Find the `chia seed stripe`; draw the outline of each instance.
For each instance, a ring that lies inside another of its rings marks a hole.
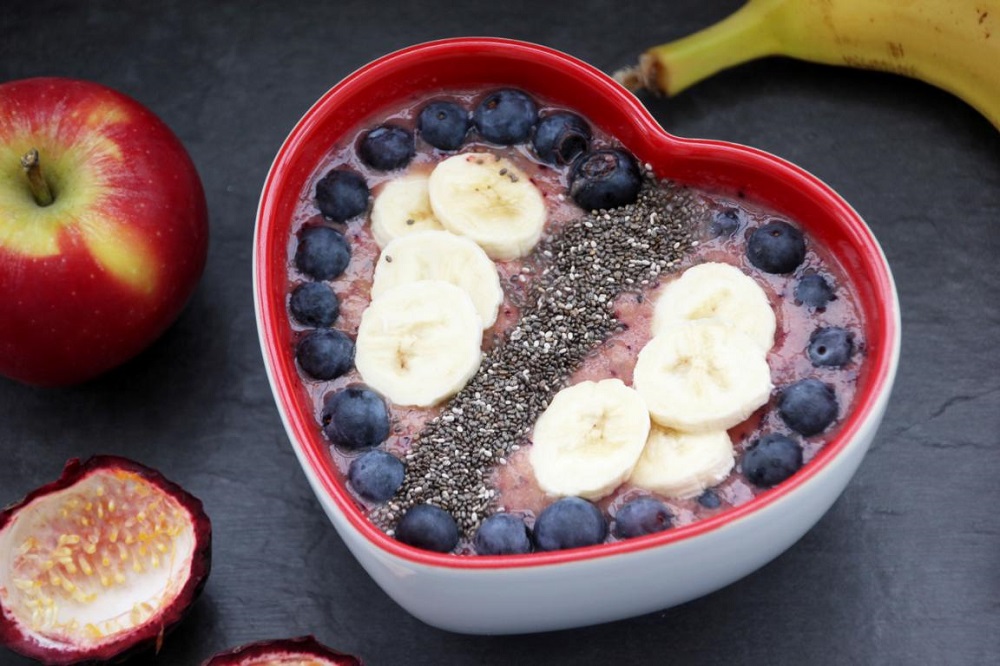
[[[566,224],[562,232],[539,246],[540,270],[533,280],[519,321],[509,330],[504,340],[485,354],[478,373],[418,435],[404,459],[407,476],[395,497],[373,511],[372,520],[391,535],[396,522],[411,506],[427,502],[451,512],[463,534],[470,537],[496,506],[496,492],[489,484],[490,472],[524,442],[539,415],[585,357],[621,325],[612,313],[614,301],[623,292],[639,292],[657,281],[661,273],[675,270],[681,259],[696,243],[696,231],[707,225],[707,208],[685,190],[668,183],[657,183],[647,176],[636,203],[608,211],[594,211]]]

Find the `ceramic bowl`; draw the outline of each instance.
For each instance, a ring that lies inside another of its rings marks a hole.
[[[296,125],[278,153],[266,180],[258,212],[254,259],[254,286],[258,328],[268,375],[288,436],[307,478],[338,533],[367,572],[400,606],[430,625],[457,632],[491,634],[545,631],[604,622],[664,609],[714,591],[754,571],[784,551],[812,527],[843,491],[865,454],[883,416],[898,363],[900,328],[896,291],[884,255],[860,216],[824,183],[802,169],[760,150],[721,142],[677,138],[665,132],[634,96],[592,66],[544,46],[491,38],[461,38],[421,44],[387,55],[354,72],[321,97]],[[838,433],[798,474],[747,503],[694,524],[643,537],[581,549],[516,556],[455,556],[414,549],[386,536],[366,519],[333,464],[295,366],[286,305],[293,210],[306,193],[306,184],[332,146],[381,109],[438,89],[512,86],[543,96],[555,104],[581,111],[665,178],[735,192],[793,218],[832,252],[856,282],[867,349],[853,410],[843,420]]]

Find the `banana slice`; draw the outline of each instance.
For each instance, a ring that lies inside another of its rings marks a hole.
[[[661,426],[691,432],[725,430],[743,421],[768,400],[772,387],[769,367],[760,346],[746,334],[719,320],[703,319],[673,325],[651,339],[638,354],[632,385],[644,398],[654,421]]]
[[[530,253],[539,240],[546,218],[546,209],[541,193],[528,177],[509,160],[490,153],[466,153],[453,156],[439,163],[429,176],[429,198],[434,214],[443,226],[454,233],[470,238],[480,245],[492,259],[501,261],[521,257]]]
[[[729,264],[712,262],[697,265],[688,269],[679,277],[665,286],[655,305],[652,331],[654,335],[679,322],[709,318],[722,319],[746,333],[758,343],[762,349],[768,350],[773,346],[776,327],[776,318],[766,294],[753,278],[745,274],[738,268]]]
[[[727,478],[735,463],[734,449],[727,432],[723,430],[700,433],[687,433],[653,426],[651,430],[643,451],[629,479],[632,484],[670,498],[683,499],[696,496]]]
[[[417,174],[397,178],[385,184],[375,197],[371,212],[371,230],[376,243],[383,249],[393,239],[415,232],[425,230],[444,229],[432,211],[428,194],[428,176]]]
[[[535,424],[529,458],[539,486],[549,494],[597,499],[609,494],[628,478],[644,447],[650,427],[648,410],[640,395],[616,378],[597,382],[585,381],[559,391]]]
[[[397,286],[373,300],[362,314],[355,347],[355,364],[364,382],[396,404],[422,407],[431,406],[456,393],[474,376],[480,364],[482,331],[481,320],[471,299],[465,291],[451,283],[435,280],[423,280]]]
[[[399,285],[422,280],[442,280],[462,288],[471,298],[481,318],[484,329],[493,325],[504,296],[496,266],[485,253],[474,241],[443,230],[428,230],[415,232],[396,238],[385,246],[375,267],[371,296],[373,300]]]

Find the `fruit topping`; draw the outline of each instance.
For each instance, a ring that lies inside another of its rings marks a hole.
[[[808,355],[813,365],[820,367],[839,367],[845,365],[850,361],[854,348],[852,333],[840,327],[827,327],[818,329],[811,334],[808,349]]]
[[[585,120],[575,113],[562,111],[546,116],[539,121],[532,136],[532,144],[536,154],[542,161],[556,165],[568,165],[579,155],[588,149],[591,136],[591,129]]]
[[[574,495],[589,499],[598,499],[611,493],[629,476],[645,445],[650,427],[648,411],[641,395],[618,379],[606,379],[598,382],[584,381],[559,391],[535,423],[529,457],[538,486],[549,494],[561,496]]]
[[[396,286],[371,302],[362,315],[357,337],[356,367],[367,384],[396,404],[423,407],[434,405],[458,392],[477,373],[481,360],[482,323],[474,303],[464,290],[448,282],[437,280],[420,280]]]
[[[429,504],[418,504],[409,509],[400,520],[396,527],[395,534],[397,540],[411,546],[427,550],[444,553],[449,552],[456,547],[459,537],[458,527],[453,517],[446,511],[436,506]]]
[[[678,324],[653,337],[638,354],[632,384],[646,401],[652,420],[663,427],[692,432],[701,432],[725,430],[740,423],[768,401],[771,389],[770,371],[764,352],[756,341],[744,333],[718,319],[701,319]]]
[[[371,229],[372,235],[379,247],[383,248],[394,239],[414,232],[426,230],[440,230],[444,228],[435,216],[430,203],[428,188],[428,177],[424,175],[414,174],[395,179],[385,184],[375,197],[371,213]]]
[[[741,220],[738,209],[732,208],[727,209],[715,212],[712,217],[712,220],[709,226],[709,233],[711,237],[730,237],[734,235],[739,228]]]
[[[831,286],[824,276],[817,274],[808,274],[799,279],[794,291],[794,298],[797,303],[816,309],[825,307],[831,301],[836,299]]]
[[[404,477],[404,465],[398,458],[387,452],[377,449],[369,451],[352,461],[348,473],[348,478],[351,485],[360,496],[368,500],[376,502],[383,502],[391,498],[401,485]]]
[[[721,505],[721,499],[715,491],[711,490],[705,490],[702,494],[698,496],[697,500],[700,505],[708,509],[718,509]]]
[[[571,172],[569,189],[571,197],[579,206],[588,211],[616,208],[636,202],[642,181],[639,166],[630,154],[621,150],[599,150],[581,155],[574,164]]]
[[[747,257],[754,266],[768,273],[781,274],[792,273],[805,259],[805,243],[801,231],[784,221],[773,220],[754,230],[747,243]]]
[[[338,231],[329,227],[317,225],[305,227],[300,234],[295,257],[296,268],[304,274],[320,281],[333,279],[342,274],[350,261],[350,248],[344,236]]]
[[[364,178],[357,172],[346,169],[333,169],[317,182],[316,189],[316,203],[322,215],[331,220],[338,222],[342,222],[361,214],[367,210],[370,191]]]
[[[385,402],[377,393],[363,386],[350,386],[329,394],[325,398],[321,416],[323,431],[327,438],[336,445],[353,450],[376,447],[388,437],[390,428],[389,414]]]
[[[533,535],[537,549],[541,551],[550,551],[589,546],[602,543],[608,535],[608,526],[601,509],[587,500],[577,497],[565,497],[547,506],[539,515],[535,523]]]
[[[458,149],[464,142],[471,124],[468,112],[461,106],[452,102],[444,101],[434,101],[425,106],[420,112],[417,121],[417,128],[420,135],[427,143],[439,149],[449,151]]]
[[[505,513],[497,513],[485,519],[477,531],[473,540],[475,551],[480,555],[497,555],[522,554],[531,552],[532,548],[530,531],[521,516]]]
[[[709,262],[690,267],[678,278],[665,286],[656,302],[654,312],[653,335],[658,334],[671,326],[681,322],[714,318],[722,320],[753,338],[764,351],[769,350],[773,346],[776,327],[776,317],[766,294],[756,281],[733,265],[715,262]]]
[[[637,537],[666,530],[672,526],[672,514],[664,503],[652,497],[645,496],[630,500],[616,512],[613,533],[616,537],[622,539]]]
[[[771,433],[763,436],[751,445],[742,459],[742,470],[750,482],[759,487],[769,488],[787,479],[802,467],[803,461],[802,449],[796,442],[787,436],[776,433]]]
[[[778,410],[781,417],[789,427],[804,436],[810,436],[823,432],[838,416],[838,405],[835,393],[830,386],[815,378],[807,378],[794,383],[782,389],[778,402]]]
[[[296,638],[256,642],[235,648],[215,655],[203,664],[203,666],[364,666],[359,658],[332,649],[319,643],[312,635]]]
[[[442,230],[430,230],[413,233],[396,239],[386,245],[375,267],[371,295],[373,300],[397,286],[421,280],[440,280],[451,283],[465,291],[472,300],[481,319],[483,330],[493,326],[504,296],[496,266],[479,245],[467,238]]]
[[[312,378],[325,381],[339,377],[351,369],[354,359],[355,345],[343,332],[331,329],[318,329],[305,333],[296,346],[296,359],[304,372]]]
[[[323,328],[331,326],[337,319],[339,312],[339,301],[336,295],[328,285],[318,282],[306,282],[297,286],[292,292],[289,302],[289,309],[291,314],[297,322],[305,326]]]
[[[211,525],[200,501],[155,471],[128,459],[99,455],[84,462],[69,460],[59,480],[34,490],[22,500],[0,512],[0,644],[48,665],[117,660],[124,654],[159,645],[167,631],[180,620],[202,590],[211,566]]]
[[[683,499],[697,496],[705,489],[714,486],[726,478],[734,465],[734,454],[732,444],[727,432],[722,430],[699,433],[690,433],[654,427],[651,431],[644,450],[629,480],[634,485],[667,497]]]
[[[360,144],[359,154],[363,162],[374,169],[382,171],[389,171],[401,168],[409,164],[415,154],[415,144],[413,134],[405,128],[396,125],[386,124],[378,127],[365,134]]]
[[[521,257],[530,253],[538,242],[547,218],[545,202],[538,189],[512,161],[491,153],[465,153],[446,158],[435,167],[429,178],[429,199],[435,215],[446,230],[471,239],[481,246],[490,258],[500,261]]]
[[[473,111],[473,122],[480,135],[489,142],[504,145],[509,145],[526,142],[538,118],[538,109],[533,99],[523,92],[515,89],[502,89],[490,93]]]

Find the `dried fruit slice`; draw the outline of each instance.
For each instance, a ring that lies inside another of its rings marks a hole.
[[[180,620],[204,587],[211,565],[211,525],[200,501],[155,471],[130,460],[112,456],[96,456],[84,462],[70,459],[58,480],[32,491],[22,500],[0,512],[0,644],[43,663],[55,665],[107,660],[160,643],[165,633]]]
[[[202,666],[362,666],[362,661],[355,657],[337,651],[320,644],[312,635],[297,638],[251,643],[214,656]]]

